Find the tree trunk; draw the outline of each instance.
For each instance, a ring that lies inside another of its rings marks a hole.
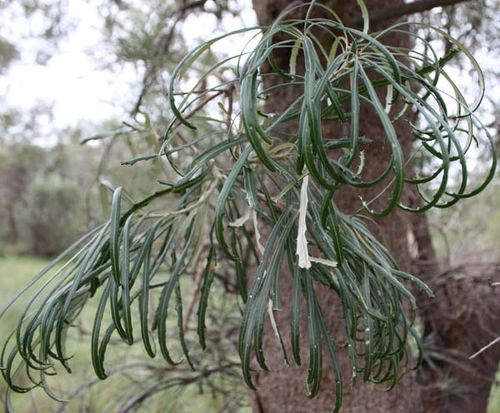
[[[260,371],[255,373],[256,392],[252,392],[254,411],[268,413],[329,412],[334,404],[334,381],[329,372],[325,372],[320,393],[315,399],[309,401],[304,394],[304,381],[307,374],[307,361],[300,368],[294,365],[286,366],[272,332],[267,332],[264,343],[269,355],[267,359],[272,371],[268,373]],[[384,387],[364,384],[351,385],[346,351],[339,349],[339,360],[342,366],[344,381],[344,395],[342,412],[362,413],[366,412],[377,413],[400,412],[425,413],[445,411],[444,393],[428,381],[422,386],[415,372],[407,373],[401,383],[389,392],[384,392]],[[418,218],[398,209],[386,219],[377,220],[378,226],[373,229],[386,244],[402,268],[424,276],[427,281],[434,280],[438,269],[437,261],[432,246],[425,216]],[[370,166],[371,173],[376,177],[385,167],[384,161],[391,150],[382,142],[377,140],[377,136],[384,136],[382,125],[374,117],[373,113],[365,111],[361,117],[360,134],[375,140],[365,152],[365,164]],[[331,291],[317,287],[317,292],[334,338],[342,336],[342,315],[340,303]],[[260,24],[266,25],[272,23],[284,8],[295,2],[284,0],[252,0]],[[276,317],[285,337],[290,335],[290,309],[286,304],[291,302],[291,277],[285,273],[281,277],[283,311]],[[267,112],[279,112],[289,105],[298,92],[292,88],[281,88],[278,93],[272,94],[266,103]],[[332,8],[343,20],[356,21],[359,13],[355,1],[327,0],[321,2]],[[352,210],[360,205],[356,192],[348,190],[340,193],[335,200],[342,211]],[[412,141],[411,130],[404,119],[395,123],[400,142],[406,155],[410,150]],[[404,3],[404,0],[365,0],[369,10],[378,10]],[[281,49],[273,55],[277,64],[287,68],[289,60],[288,50]],[[383,39],[395,45],[409,44],[409,39],[399,34],[394,34]],[[475,402],[478,413],[484,412],[487,396],[483,391]],[[325,133],[342,133],[337,125],[326,125]],[[444,305],[439,307],[439,311],[447,311],[456,303],[448,299]],[[377,30],[394,22],[385,20],[370,30]],[[302,334],[301,348],[307,348],[307,334]],[[268,78],[265,85],[281,80]],[[433,390],[432,396],[425,396],[430,386]],[[471,412],[457,408],[454,412]],[[425,307],[432,312],[431,302]],[[370,193],[364,193],[365,197],[370,199]],[[416,264],[412,266],[412,258],[416,260]],[[295,124],[287,127],[294,130]],[[407,193],[405,203],[410,199]],[[306,332],[306,322],[302,320]]]
[[[269,412],[330,412],[334,402],[334,381],[326,370],[320,394],[311,401],[304,396],[304,381],[307,371],[307,366],[298,367],[294,366],[286,367],[276,346],[275,339],[269,334],[266,338],[265,347],[276,356],[270,361],[272,373],[257,373],[256,380],[258,387],[255,397],[256,411]],[[416,383],[412,374],[407,375],[400,387],[404,388],[404,392],[397,389],[391,392],[384,392],[383,388],[370,385],[350,385],[351,372],[348,365],[346,351],[339,349],[339,360],[342,366],[345,385],[342,412],[351,412],[421,412],[419,387]],[[381,235],[385,236],[395,257],[403,268],[408,269],[410,264],[407,237],[409,222],[404,213],[398,211],[388,219],[379,221]],[[334,337],[342,337],[342,314],[339,300],[331,291],[318,288],[317,292]],[[290,1],[254,0],[254,6],[261,24],[270,24]],[[365,163],[370,166],[369,174],[378,175],[385,167],[383,154],[389,154],[390,149],[382,142],[375,141],[365,153]],[[381,123],[374,119],[373,113],[365,111],[362,116],[361,134],[372,139],[384,135]],[[267,111],[278,112],[289,104],[294,92],[288,89],[281,89],[286,96],[274,94],[267,103]],[[352,20],[357,11],[356,2],[324,2],[337,12],[342,19]],[[342,191],[336,199],[341,210],[348,211],[360,206],[355,191]],[[282,282],[284,310],[281,314],[289,314],[286,303],[292,301],[285,296],[290,297],[290,277],[283,273]],[[411,143],[411,137],[408,125],[402,122],[399,126],[400,139],[408,153]],[[371,0],[367,5],[372,9],[394,4],[393,0]],[[275,54],[274,58],[286,68],[290,56]],[[325,134],[342,133],[336,125],[326,125]],[[281,317],[280,323],[286,337],[290,321]],[[306,334],[302,334],[302,348],[307,348]],[[390,40],[397,43],[408,40],[398,37]],[[365,194],[369,199],[370,194]]]
[[[7,212],[9,239],[9,244],[12,245],[17,246],[18,240],[18,231],[17,222],[15,214],[15,209],[13,204],[9,204],[7,207]]]

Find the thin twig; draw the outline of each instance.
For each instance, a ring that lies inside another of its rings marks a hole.
[[[193,313],[194,308],[195,304],[198,300],[199,294],[200,294],[201,284],[203,280],[204,269],[202,266],[198,271],[195,278],[194,283],[192,296],[187,308],[183,322],[184,330],[187,331],[188,329],[190,319]]]
[[[498,336],[498,337],[482,348],[477,352],[469,357],[469,359],[473,359],[474,358],[494,345],[499,342],[500,342],[500,336]]]
[[[168,54],[171,45],[176,31],[177,25],[188,16],[188,12],[194,9],[203,8],[207,0],[201,0],[188,3],[186,3],[169,16],[171,23],[169,31],[163,37],[160,42],[160,44],[154,56],[156,58],[160,58]],[[133,117],[139,113],[143,100],[153,83],[154,77],[158,70],[157,64],[153,61],[150,66],[146,68],[143,78],[142,84],[142,88],[132,110],[130,111],[130,115]]]

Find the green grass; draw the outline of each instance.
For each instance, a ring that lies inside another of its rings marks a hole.
[[[224,401],[221,397],[212,397],[209,392],[200,393],[198,387],[190,386],[181,391],[171,390],[160,393],[150,403],[136,411],[141,412],[164,412],[189,413],[194,411],[217,412],[222,408]],[[74,355],[70,363],[74,374],[68,374],[63,369],[58,369],[58,375],[54,376],[49,383],[58,395],[64,396],[71,393],[77,388],[95,379],[90,360],[90,348],[89,337],[85,334],[72,334],[69,340],[68,353]],[[121,374],[98,383],[66,405],[66,412],[73,413],[79,412],[81,397],[85,402],[85,412],[113,412],[115,408],[110,406],[111,401],[120,400],[127,388],[141,386],[140,377],[135,377],[139,380],[135,383],[132,378]],[[49,262],[45,260],[31,257],[0,256],[0,309],[4,306],[34,275]],[[17,413],[42,413],[57,412],[64,405],[51,399],[39,388],[29,393],[21,395],[13,394],[12,403]],[[113,358],[123,360],[126,353],[126,362],[145,361],[144,353],[140,345],[125,350],[125,346],[119,345],[110,350],[106,365],[113,365]],[[0,338],[4,338],[14,328],[23,308],[23,302],[19,302],[0,322]],[[81,316],[81,326],[83,330],[89,330],[96,306],[92,299]],[[3,411],[4,396],[6,388],[5,383],[0,378],[0,411]],[[156,364],[161,365],[162,361],[156,360]],[[240,412],[249,411],[241,408]]]
[[[49,262],[41,258],[25,257],[8,256],[6,257],[0,257],[0,308],[2,308],[14,295],[23,286],[42,268]],[[2,320],[0,324],[0,337],[4,337],[14,326],[17,317],[14,312],[10,312]]]
[[[48,261],[39,258],[8,256],[0,258],[0,309],[16,294]],[[153,405],[138,411],[151,412],[163,412],[172,411],[178,413],[186,413],[195,411],[206,412],[217,412],[223,401],[219,399],[213,399],[205,393],[199,396],[195,388],[190,388],[180,393],[169,392],[163,397],[159,396]],[[93,379],[93,374],[89,362],[89,347],[88,340],[83,338],[79,341],[72,342],[70,350],[75,357],[72,361],[72,365],[74,373],[70,375],[63,372],[54,378],[51,383],[54,387],[68,390]],[[105,411],[107,402],[113,398],[119,398],[125,388],[131,385],[131,381],[121,376],[97,384],[84,395],[89,412],[98,412]],[[36,390],[28,395],[14,395],[13,403],[18,413],[40,413],[53,412],[60,408],[61,404],[50,399],[40,390]],[[15,311],[10,312],[0,321],[0,337],[3,338],[14,327],[22,307],[20,302]],[[494,384],[490,397],[487,413],[500,413],[500,386]],[[79,406],[79,399],[67,404],[67,411],[77,413]],[[4,383],[0,380],[0,390],[3,404]],[[89,321],[90,314],[83,314],[83,324]],[[141,358],[141,350],[136,349],[133,356]],[[496,379],[500,381],[500,372]],[[90,303],[90,311],[94,304]]]
[[[488,407],[487,409],[487,413],[499,413],[500,411],[500,387],[499,382],[500,384],[500,366],[499,364],[499,369],[497,373],[496,379],[496,383],[493,384],[490,394]]]

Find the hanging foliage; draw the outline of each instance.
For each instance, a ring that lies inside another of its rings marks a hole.
[[[164,158],[176,175],[157,192],[142,201],[134,202],[119,188],[114,191],[110,220],[78,241],[39,274],[18,296],[33,295],[12,334],[6,339],[1,357],[2,375],[13,391],[24,392],[41,385],[51,394],[45,380],[59,364],[70,370],[70,359],[64,344],[75,320],[90,299],[99,301],[92,330],[91,357],[96,376],[106,379],[105,358],[112,336],[131,344],[140,340],[150,358],[160,356],[173,366],[183,359],[195,370],[184,333],[180,282],[187,269],[204,266],[198,305],[198,333],[200,345],[205,348],[205,322],[211,286],[219,265],[231,268],[243,305],[239,350],[244,380],[253,389],[251,359],[267,371],[263,342],[265,319],[269,318],[287,362],[291,362],[284,342],[291,341],[293,362],[301,364],[301,319],[307,320],[309,367],[305,391],[311,399],[319,392],[324,353],[335,377],[336,395],[335,412],[341,407],[342,377],[336,356],[340,345],[346,345],[353,374],[365,381],[394,385],[401,376],[401,365],[412,362],[409,347],[410,337],[421,342],[413,327],[417,305],[411,290],[415,286],[433,294],[419,279],[400,270],[384,245],[368,229],[363,215],[386,216],[398,208],[415,212],[448,207],[481,191],[493,177],[496,158],[492,138],[475,114],[484,88],[480,67],[466,48],[438,28],[414,23],[397,24],[380,32],[370,33],[367,10],[361,2],[364,20],[363,30],[345,26],[333,11],[317,3],[293,7],[269,27],[240,30],[206,42],[185,56],[170,78],[169,99],[172,117],[159,153],[128,161],[127,165],[150,159]],[[372,112],[383,127],[384,135],[376,138],[391,149],[382,174],[367,179],[364,151],[369,150],[374,138],[360,135],[360,123],[365,109]],[[199,60],[216,44],[246,32],[256,33],[251,47],[216,63],[193,82]],[[468,59],[475,69],[481,95],[470,104],[445,66],[458,54]],[[337,297],[342,306],[344,337],[332,337],[315,289],[320,284]],[[282,308],[280,281],[289,276],[293,287],[291,307],[291,337],[283,337],[272,311]],[[491,164],[482,183],[471,188],[468,178],[469,154],[485,147],[491,152]],[[404,154],[393,122],[411,113],[416,122],[411,124],[414,140],[411,155]],[[265,100],[287,87],[293,87],[297,97],[280,113],[265,113]],[[334,201],[335,194],[348,187],[361,192],[358,213],[343,212]],[[453,45],[444,57],[411,27],[424,28],[446,38]],[[166,335],[175,306],[181,356],[173,353]],[[384,38],[395,32],[412,37],[418,47],[409,49],[387,45]],[[415,186],[422,199],[419,207],[403,204],[402,196],[407,186]],[[290,60],[287,71],[273,60],[274,50],[289,49]],[[330,124],[347,125],[348,136],[335,137],[325,131]],[[428,160],[417,175],[407,172],[414,159],[424,157]],[[309,7],[306,19],[294,19],[289,17],[299,7]],[[24,370],[32,383],[29,387],[15,379]],[[313,8],[321,9],[323,17],[314,17]],[[269,86],[266,76],[281,79]],[[103,326],[106,314],[111,314],[111,322]],[[376,210],[373,201],[386,202]],[[366,200],[363,193],[378,194]],[[303,301],[307,313],[301,315]]]

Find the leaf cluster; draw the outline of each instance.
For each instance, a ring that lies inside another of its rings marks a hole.
[[[309,366],[305,393],[312,398],[319,393],[325,354],[336,381],[335,412],[341,407],[343,377],[337,355],[346,348],[353,376],[392,387],[401,378],[401,364],[411,362],[410,339],[421,342],[413,327],[417,308],[411,285],[430,291],[419,279],[400,270],[384,245],[375,238],[360,214],[348,214],[336,205],[334,195],[343,188],[377,191],[375,198],[361,201],[362,211],[371,216],[386,216],[397,208],[420,213],[432,207],[447,207],[482,190],[494,176],[495,158],[493,140],[474,113],[481,100],[469,104],[444,66],[459,53],[467,57],[476,68],[481,91],[483,86],[480,69],[471,54],[447,33],[435,27],[426,27],[454,44],[450,52],[441,58],[429,43],[423,52],[387,45],[383,39],[395,33],[426,43],[406,24],[398,24],[380,32],[370,33],[367,12],[363,30],[344,26],[332,10],[314,3],[295,7],[320,8],[327,17],[288,18],[286,13],[260,35],[261,28],[240,30],[209,41],[187,54],[170,78],[169,101],[173,118],[166,132],[159,153],[139,157],[128,164],[164,156],[176,176],[154,194],[138,202],[127,199],[120,187],[114,194],[110,220],[77,242],[32,281],[33,297],[5,345],[1,357],[2,373],[10,388],[21,393],[41,384],[50,395],[45,376],[54,373],[56,364],[69,369],[69,357],[65,351],[66,335],[89,299],[99,300],[92,331],[91,356],[96,376],[106,378],[105,358],[112,336],[132,345],[138,338],[151,358],[161,355],[168,364],[180,364],[167,341],[173,307],[176,313],[179,347],[185,361],[195,369],[185,332],[181,278],[192,269],[202,269],[202,281],[198,297],[197,331],[201,348],[205,348],[206,312],[213,282],[221,268],[229,268],[237,286],[243,310],[238,346],[244,380],[252,389],[252,360],[267,371],[263,342],[268,319],[283,350],[285,362],[301,364],[301,332],[307,332]],[[365,178],[364,150],[369,151],[373,138],[359,134],[364,110],[374,113],[385,131],[381,138],[391,150],[384,171],[375,178]],[[194,82],[190,80],[198,62],[214,43],[251,31],[255,33],[257,45],[219,61]],[[468,180],[468,153],[473,146],[487,146],[492,154],[491,166],[483,182],[471,189]],[[317,290],[326,289],[338,298],[343,313],[343,336],[333,337]],[[288,86],[300,91],[282,113],[265,114],[265,100]],[[414,152],[406,154],[393,122],[415,112],[419,121],[411,123],[414,139]],[[273,311],[280,309],[290,310],[291,358]],[[421,152],[427,152],[433,161],[416,176],[408,172],[413,159]],[[418,207],[403,204],[402,195],[407,186],[415,186],[422,199]],[[325,125],[331,122],[348,125],[348,137],[329,137]],[[289,50],[289,69],[281,68],[274,59],[274,51]],[[284,278],[292,286],[291,303],[283,303],[282,294]],[[18,384],[15,376],[24,369],[33,386]],[[157,199],[168,199],[168,207],[151,209]],[[386,202],[379,210],[372,207],[373,200],[381,198]],[[445,92],[439,88],[441,78],[452,86]],[[111,323],[103,326],[104,314],[111,314]],[[282,134],[295,121],[295,132]],[[280,77],[280,82],[266,82],[267,77]]]

